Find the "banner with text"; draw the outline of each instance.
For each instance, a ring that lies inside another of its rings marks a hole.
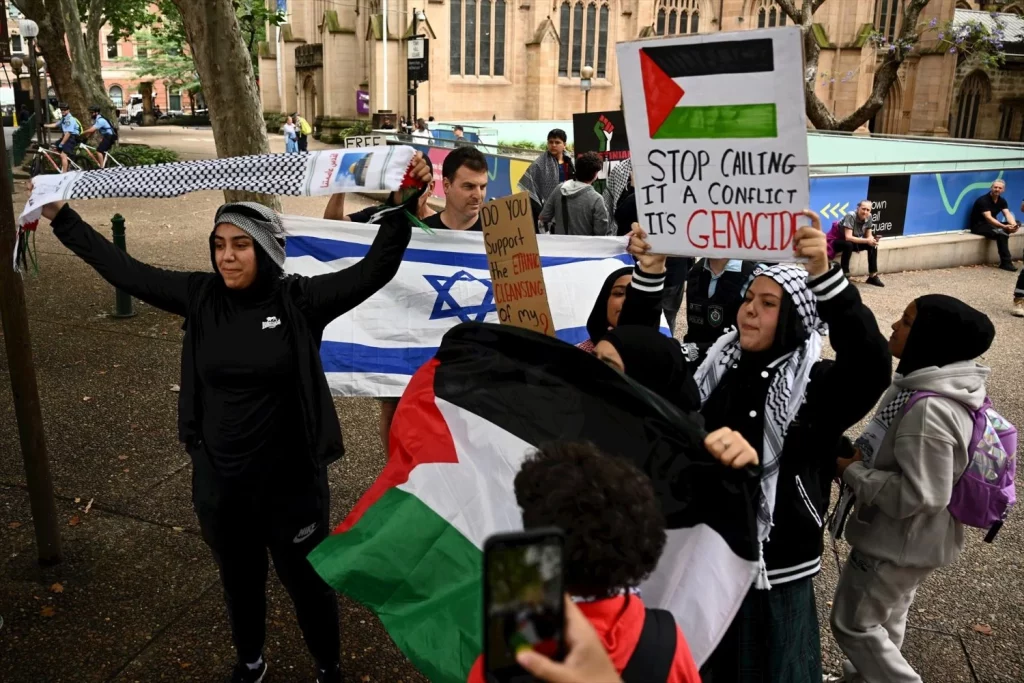
[[[589,152],[596,152],[605,161],[594,185],[598,192],[603,192],[606,179],[613,168],[619,163],[630,158],[629,145],[624,116],[621,110],[600,112],[580,113],[573,114],[574,151],[577,156]]]
[[[792,238],[809,203],[807,138],[804,106],[802,38],[799,27],[619,43],[617,53],[641,223],[656,251],[669,254],[753,259],[764,261],[792,260]]]

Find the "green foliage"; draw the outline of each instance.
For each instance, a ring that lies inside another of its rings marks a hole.
[[[258,74],[258,47],[260,42],[266,39],[266,25],[278,26],[285,22],[285,17],[284,13],[269,9],[263,0],[234,0],[234,4],[242,38],[250,55],[254,74]]]
[[[372,122],[368,120],[364,121],[359,121],[354,121],[351,126],[341,129],[338,133],[338,137],[342,138],[372,134]]]
[[[129,144],[118,144],[110,151],[116,160],[125,166],[138,166],[167,163],[179,161],[179,157],[176,151],[158,147],[151,147],[147,145]]]
[[[149,9],[151,0],[77,0],[81,21],[88,23],[92,12],[97,11],[101,13],[100,26],[104,25],[108,26],[113,34],[122,39],[128,38],[138,30],[152,25],[157,18]]]
[[[169,88],[185,90],[194,93],[201,91],[200,84],[193,60],[178,40],[174,32],[155,29],[138,31],[135,36],[138,48],[145,51],[145,56],[138,56],[130,58],[121,58],[140,78],[147,77],[166,82]]]

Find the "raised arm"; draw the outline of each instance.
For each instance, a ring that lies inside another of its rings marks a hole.
[[[57,202],[43,207],[43,215],[50,219],[55,236],[70,250],[89,265],[110,284],[153,306],[177,315],[186,316],[188,309],[189,282],[194,273],[166,270],[140,262],[115,246],[84,221],[69,205],[63,202]]]
[[[411,237],[411,225],[402,207],[396,207],[384,215],[380,222],[380,227],[367,255],[357,263],[337,272],[302,279],[304,307],[308,315],[319,323],[326,324],[357,306],[382,288],[396,275]]]
[[[813,376],[809,389],[811,393],[806,403],[810,419],[841,432],[858,422],[873,406],[890,383],[892,366],[887,341],[880,332],[874,315],[862,302],[858,290],[851,286],[838,266],[829,264],[824,237],[815,214],[813,220],[818,228],[801,228],[797,235],[798,249],[804,244],[810,245],[799,253],[809,258],[807,286],[817,300],[818,314],[829,330],[829,340],[835,352],[835,361]]]

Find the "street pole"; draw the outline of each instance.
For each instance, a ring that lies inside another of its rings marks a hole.
[[[0,190],[0,310],[13,398],[40,564],[46,565],[58,563],[61,559],[61,544],[51,476],[48,462],[40,403],[33,359],[23,283],[20,275],[14,271],[14,255],[16,236],[15,214],[12,194]],[[0,164],[0,187],[7,188],[11,182],[7,164]],[[6,157],[6,142],[0,135],[0,157]],[[36,69],[30,41],[31,66]]]
[[[30,79],[33,90],[33,97],[36,120],[36,127],[37,145],[42,148],[44,131],[43,124],[43,114],[40,90],[38,67],[36,63],[36,59],[35,38],[28,38],[28,63]]]
[[[382,110],[388,111],[388,25],[387,21],[388,9],[388,0],[383,0],[382,6],[383,10],[382,17],[383,49],[383,95],[382,99],[383,105]]]

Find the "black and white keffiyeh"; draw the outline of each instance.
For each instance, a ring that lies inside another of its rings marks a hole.
[[[751,276],[749,283],[759,276],[766,276],[778,283],[791,298],[795,308],[808,337],[798,349],[775,360],[769,367],[778,368],[767,393],[764,415],[763,451],[760,455],[762,468],[761,491],[757,514],[759,541],[763,544],[769,537],[771,531],[782,448],[788,428],[804,403],[812,368],[819,361],[827,328],[818,316],[816,298],[807,286],[807,272],[802,268],[790,265],[759,266]],[[734,327],[717,340],[694,376],[700,391],[701,403],[705,403],[722,378],[740,359],[742,352],[740,347],[738,330]],[[762,557],[757,584],[758,589],[770,589],[765,565]]]
[[[628,186],[632,170],[631,159],[627,159],[617,164],[609,171],[604,191],[603,197],[608,214],[610,224],[617,230],[614,216],[619,200]]]
[[[865,467],[872,468],[877,451],[894,419],[902,410],[913,394],[913,390],[899,388],[894,382],[882,397],[879,407],[866,428],[854,443],[854,447],[859,450]],[[840,538],[847,518],[855,502],[853,491],[848,485],[842,483],[838,503],[829,520],[829,533],[834,538]]]

